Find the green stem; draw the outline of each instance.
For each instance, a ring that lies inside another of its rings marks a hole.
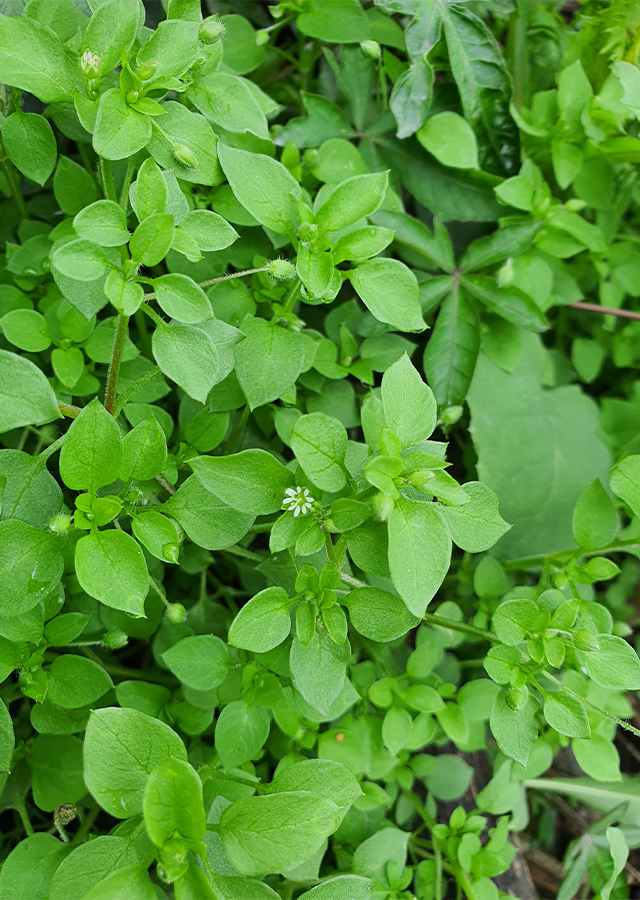
[[[29,216],[23,196],[18,183],[15,180],[11,165],[5,157],[0,160],[0,167],[5,176],[11,195],[19,210],[20,214],[23,219],[29,218]],[[4,153],[4,149],[0,152]]]
[[[115,407],[117,384],[123,351],[128,331],[129,317],[121,312],[118,317],[111,358],[108,371],[107,384],[105,399],[105,408],[112,415]]]
[[[300,279],[298,279],[291,289],[285,301],[283,308],[282,315],[285,315],[291,312],[300,293],[302,287],[302,283]]]
[[[212,890],[214,896],[214,900],[225,900],[217,882],[215,872],[208,858],[206,851],[198,855],[202,861],[204,870]]]
[[[460,622],[444,617],[435,614],[425,613],[423,617],[424,621],[430,624],[453,630],[491,642],[498,643],[502,643],[499,638],[490,632],[465,623]]]
[[[120,193],[119,204],[126,216],[128,210],[129,198],[129,191],[132,180],[134,169],[135,171],[135,162],[132,157],[128,161],[124,181]]]
[[[237,272],[211,279],[198,283],[200,287],[207,287],[222,282],[261,272],[267,271],[270,265],[267,265],[262,267],[254,268]],[[147,302],[156,298],[156,293],[147,293],[143,299]]]
[[[63,416],[71,418],[77,418],[82,410],[81,408],[71,405],[62,403],[58,403],[59,409]]]
[[[243,547],[242,547],[236,545],[225,548],[222,552],[230,555],[249,560],[253,562],[261,563],[264,562],[267,557],[253,552]]]
[[[117,203],[117,197],[111,164],[109,160],[99,157],[98,168],[102,187],[105,198]]]
[[[72,844],[79,844],[83,843],[97,817],[101,811],[99,807],[88,812],[84,817],[79,827],[72,840]]]
[[[49,457],[62,447],[66,439],[66,433],[65,433],[41,452],[37,458],[43,465],[47,461]]]
[[[143,375],[143,376],[128,387],[121,393],[114,407],[113,416],[116,419],[124,407],[134,395],[146,385],[150,381],[155,377],[161,374],[160,369],[155,366]]]
[[[25,804],[20,804],[22,805],[16,807],[16,810],[22,822],[24,828],[28,836],[32,836],[34,834],[34,830],[31,824]]]
[[[91,659],[99,665],[108,673],[113,676],[120,677],[126,680],[145,680],[175,689],[177,681],[173,676],[159,672],[151,671],[148,669],[143,670],[130,668],[118,665],[112,665],[104,662],[99,655],[87,647],[83,647],[82,651],[84,655]],[[45,654],[45,659],[49,660],[49,654]]]
[[[594,711],[617,724],[620,727],[634,734],[635,736],[640,737],[640,731],[625,721],[594,704],[569,688],[562,682],[550,673],[545,670],[539,673],[553,683],[566,693],[570,695]]]

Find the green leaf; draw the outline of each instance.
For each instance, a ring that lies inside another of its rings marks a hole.
[[[68,241],[54,249],[51,255],[51,264],[60,274],[76,281],[85,282],[92,282],[107,275],[111,267],[109,259],[98,244],[82,239]]]
[[[629,854],[629,849],[625,835],[623,830],[617,827],[609,825],[606,830],[606,835],[613,863],[613,870],[609,878],[600,890],[600,894],[601,900],[610,900],[611,892],[615,886],[619,876],[624,870]]]
[[[158,559],[174,563],[178,562],[180,535],[178,528],[169,518],[154,510],[149,510],[137,515],[132,522],[132,532],[137,539],[145,548],[150,553]]]
[[[508,689],[503,689],[496,697],[491,711],[490,722],[490,728],[502,753],[526,767],[531,749],[539,733],[535,722],[535,716],[537,705],[530,695],[525,704],[519,709],[513,709],[507,702]]]
[[[384,200],[388,185],[388,172],[381,172],[373,174],[357,175],[343,182],[335,188],[327,199],[316,212],[315,221],[321,233],[339,231],[357,222],[362,218],[374,214]]]
[[[410,613],[401,599],[395,595],[381,589],[372,587],[362,587],[350,591],[343,601],[347,608],[352,625],[363,636],[371,640],[381,642],[393,641],[405,634],[419,623],[419,619]]]
[[[220,162],[228,179],[234,194],[241,205],[249,211],[258,222],[278,234],[289,234],[293,232],[298,215],[298,204],[301,194],[300,186],[281,163],[265,155],[232,148],[220,143],[219,150]]]
[[[452,539],[460,548],[473,553],[482,552],[490,548],[509,530],[510,526],[500,515],[498,496],[482,482],[468,482],[463,487],[464,492],[471,497],[471,501],[460,507],[444,506],[439,509],[446,524]]]
[[[8,341],[18,348],[32,353],[45,351],[50,345],[51,341],[46,320],[42,315],[33,310],[17,309],[9,312],[0,319],[0,329]]]
[[[433,234],[421,221],[412,218],[405,213],[388,210],[380,210],[371,218],[375,223],[393,230],[395,241],[404,246],[410,248],[431,263],[435,263],[440,268],[446,271],[454,270],[455,263],[452,245],[446,230],[439,222],[435,221]]]
[[[153,128],[148,147],[148,151],[160,166],[173,172],[179,179],[197,184],[214,186],[220,184],[224,179],[217,152],[218,140],[211,126],[204,117],[191,111],[184,105],[175,101],[166,101],[161,104],[164,112],[161,118],[162,135],[158,129]],[[174,156],[173,148],[174,144],[185,146],[195,157],[197,165],[187,167]]]
[[[129,241],[130,235],[126,225],[126,218],[124,212],[118,204],[108,200],[101,200],[87,206],[74,218],[73,227],[80,237],[103,246],[121,246]]]
[[[80,81],[74,54],[67,49],[56,34],[35,20],[25,16],[2,16],[0,18],[0,81],[31,93],[45,103],[70,101]]]
[[[208,691],[222,683],[228,672],[230,664],[228,649],[222,640],[214,635],[195,635],[183,638],[163,653],[163,659],[171,671],[188,687],[198,691]]]
[[[145,63],[155,63],[157,67],[153,78],[180,77],[193,65],[199,53],[198,36],[199,23],[174,19],[169,19],[160,22],[148,41],[142,45],[136,56],[136,61],[138,65]]]
[[[0,434],[25,425],[41,425],[61,417],[55,395],[43,372],[29,360],[0,348]]]
[[[594,479],[585,489],[578,500],[574,509],[572,522],[573,536],[578,545],[585,550],[593,550],[606,546],[614,539],[618,529],[618,518],[612,502],[603,487],[599,479]]]
[[[465,398],[473,376],[480,347],[480,323],[475,309],[455,284],[442,306],[433,332],[426,347],[424,357],[424,369],[439,407],[444,408],[460,405]]]
[[[49,122],[43,116],[33,113],[25,113],[20,110],[8,116],[3,125],[2,134],[4,148],[8,157],[25,176],[43,186],[54,170],[57,157],[57,144]]]
[[[296,791],[314,792],[330,800],[336,804],[344,817],[355,800],[363,794],[355,775],[342,763],[326,759],[305,759],[291,764],[280,771],[269,785],[265,785],[264,791],[268,794]]]
[[[622,637],[606,634],[601,634],[596,637],[600,648],[595,652],[582,654],[583,661],[590,677],[595,683],[610,690],[640,690],[640,661],[636,652]]]
[[[349,642],[340,645],[335,643],[328,634],[319,634],[315,629],[311,641],[305,645],[295,635],[292,642],[290,656],[290,669],[294,686],[311,706],[325,716],[329,716],[331,704],[339,695],[343,687],[347,664],[351,653]]]
[[[548,328],[548,324],[542,312],[533,299],[523,291],[515,287],[496,287],[495,279],[488,276],[465,276],[461,282],[464,288],[474,297],[479,300],[493,313],[502,317],[516,325],[532,331],[543,331]]]
[[[574,738],[588,738],[592,736],[585,708],[581,701],[574,697],[560,692],[545,695],[544,708],[544,716],[548,724],[559,733]]]
[[[160,721],[134,709],[105,708],[92,712],[86,731],[84,749],[84,774],[88,789],[103,809],[117,818],[130,818],[142,813],[144,789],[150,774],[158,764],[169,757],[175,757],[186,761],[186,751],[182,741],[172,728]]]
[[[202,251],[216,251],[225,249],[238,239],[238,233],[226,220],[212,211],[204,209],[192,210],[180,220],[180,228],[192,236]]]
[[[317,147],[324,144],[320,150],[314,166],[319,164],[322,172],[325,156],[329,156],[329,165],[333,169],[333,155],[331,151],[348,153],[351,160],[359,160],[359,164],[363,166],[362,160],[355,147],[340,138],[353,136],[353,129],[338,106],[326,98],[301,91],[301,98],[308,116],[291,119],[275,137],[276,146],[284,146],[291,141],[298,147]],[[351,151],[347,151],[343,144],[355,151],[355,157]]]
[[[155,290],[158,303],[167,315],[183,323],[194,324],[214,317],[209,299],[203,290],[190,278],[186,275],[180,274],[168,274],[154,280],[153,286]]]
[[[174,219],[172,215],[158,213],[145,218],[137,227],[130,241],[130,249],[133,260],[148,267],[156,266],[162,261],[171,248],[174,236]]]
[[[610,479],[610,484],[612,491],[627,504],[636,516],[640,516],[640,455],[632,455],[626,457],[611,470]]]
[[[329,291],[334,275],[334,261],[331,253],[323,251],[311,251],[308,247],[301,243],[298,248],[296,263],[297,273],[311,297],[321,297]]]
[[[382,252],[395,239],[392,229],[369,226],[344,234],[333,248],[333,260],[336,265],[346,260],[359,261],[375,256]]]
[[[89,534],[81,538],[76,545],[75,554],[76,575],[81,586],[90,596],[94,597],[109,607],[123,610],[137,616],[144,616],[144,604],[149,588],[149,579],[146,565],[142,551],[138,543],[127,533],[113,529]]]
[[[143,803],[143,815],[147,833],[157,847],[162,847],[168,839],[177,835],[190,841],[202,841],[206,832],[206,821],[203,803],[202,782],[197,773],[189,763],[180,758],[170,757],[158,763],[150,774],[144,790]]]
[[[215,746],[224,767],[228,769],[240,766],[255,757],[261,750],[269,735],[270,717],[266,709],[258,704],[244,700],[234,700],[225,706],[218,717],[215,730]]]
[[[425,329],[419,298],[418,284],[415,276],[407,266],[395,259],[373,259],[358,267],[348,274],[356,292],[365,305],[378,321],[388,323],[398,330],[409,332],[413,331],[420,332]]]
[[[208,120],[232,133],[240,133],[249,132],[268,141],[269,135],[267,119],[244,79],[232,74],[216,71],[199,78],[187,91],[187,97]]]
[[[572,739],[571,746],[579,766],[589,777],[597,781],[606,782],[622,781],[622,776],[620,772],[620,760],[618,752],[613,743],[597,733],[592,733],[589,739]]]
[[[206,489],[194,475],[184,482],[173,496],[162,506],[162,510],[176,520],[195,544],[210,550],[219,550],[236,543],[245,535],[255,519],[253,515],[239,512],[228,505]]]
[[[426,57],[417,60],[401,74],[394,86],[389,99],[389,106],[395,117],[398,125],[396,135],[398,139],[404,139],[412,135],[422,126],[430,110],[433,98],[434,72]]]
[[[76,709],[91,705],[113,687],[113,682],[107,672],[97,662],[69,653],[55,658],[49,671],[49,681],[48,696],[51,701],[58,706],[65,709]]]
[[[46,598],[59,582],[63,568],[63,561],[58,540],[53,534],[41,530],[19,520],[13,519],[0,522],[0,607],[4,616],[19,616],[24,614]]]
[[[0,477],[6,478],[0,505],[0,519],[17,519],[37,527],[45,527],[52,516],[58,513],[62,507],[62,494],[59,485],[40,460],[21,451],[4,449],[0,451]]]
[[[254,515],[264,515],[281,510],[285,489],[293,487],[293,474],[265,450],[255,449],[222,457],[204,456],[191,459],[189,463],[198,479],[206,489],[217,496],[227,504],[240,511]]]
[[[382,398],[386,425],[399,439],[403,447],[409,447],[428,439],[436,427],[437,413],[436,402],[432,391],[422,380],[406,353],[386,371],[382,380]]]
[[[43,832],[38,832],[19,842],[7,857],[0,873],[0,897],[13,900],[47,900],[49,895],[49,884],[54,873],[66,855],[67,849],[58,838]]]
[[[96,182],[83,167],[64,156],[61,156],[54,176],[53,183],[55,198],[60,207],[67,215],[74,216],[78,213],[87,205],[98,199],[98,192]]]
[[[417,132],[417,138],[422,145],[445,166],[466,169],[479,169],[477,142],[473,131],[465,119],[452,111],[444,111],[428,118],[424,124]]]
[[[123,451],[119,474],[119,478],[125,482],[132,480],[146,481],[154,478],[164,469],[167,459],[166,437],[156,418],[152,415],[138,424],[126,435],[122,444]]]
[[[282,643],[288,635],[291,627],[290,608],[291,602],[287,593],[282,587],[274,586],[262,590],[244,605],[236,616],[229,630],[228,640],[231,645],[255,652],[265,652],[272,649]]]
[[[519,255],[531,244],[540,227],[540,222],[533,221],[520,224],[505,225],[492,234],[473,241],[466,250],[461,260],[460,267],[465,270],[481,268],[492,265],[505,259]]]
[[[407,844],[410,836],[408,832],[403,831],[392,825],[374,834],[359,845],[354,854],[352,866],[355,873],[362,876],[366,876],[383,885],[388,885],[387,872],[387,865],[392,872],[395,863],[396,871],[402,872],[405,867],[407,858]]]
[[[141,863],[137,862],[119,869],[113,872],[93,887],[88,893],[84,895],[83,900],[109,900],[116,896],[121,900],[154,900],[157,896],[155,887],[149,876],[146,862]]]
[[[87,792],[83,777],[82,757],[83,745],[79,738],[71,735],[40,735],[35,738],[31,747],[30,763],[32,768],[32,787],[34,801],[39,808],[47,812],[52,812],[63,803],[77,803]]]
[[[252,410],[280,397],[284,392],[294,384],[301,372],[304,364],[304,347],[299,335],[293,333],[278,325],[260,318],[248,316],[240,324],[246,338],[235,347],[234,354],[238,380],[249,405]]]
[[[138,171],[138,175],[133,187],[135,195],[134,209],[140,221],[154,214],[167,212],[167,204],[168,194],[167,183],[159,167],[152,158],[147,158]]]
[[[502,602],[492,616],[493,628],[497,636],[505,645],[514,646],[523,641],[527,635],[535,630],[538,622],[540,612],[537,605],[533,600],[525,599],[513,599]]]
[[[7,708],[3,702],[0,702],[0,787],[4,788],[11,766],[11,762],[13,755],[15,741],[12,720]]]
[[[307,477],[321,490],[338,491],[344,487],[346,480],[344,461],[347,445],[347,432],[343,425],[336,419],[323,413],[312,413],[297,419],[291,435],[291,446]]]
[[[106,0],[94,10],[86,29],[81,47],[81,52],[89,51],[98,58],[98,76],[106,76],[122,62],[122,53],[133,45],[138,28],[144,21],[144,15],[139,0]]]
[[[153,355],[162,372],[182,387],[190,397],[204,404],[211,389],[220,379],[220,359],[217,347],[207,332],[194,326],[176,324],[168,325],[157,325],[152,340]]]
[[[412,723],[412,717],[406,710],[398,707],[391,707],[386,713],[382,723],[382,739],[384,744],[392,754],[396,754],[405,747],[409,739]]]
[[[499,369],[484,356],[480,356],[468,400],[472,415],[471,421],[474,444],[479,458],[478,473],[480,480],[498,495],[502,515],[514,527],[500,540],[498,555],[510,558],[555,552],[573,547],[571,520],[573,507],[582,491],[595,477],[606,478],[609,467],[609,453],[599,439],[599,415],[594,403],[575,386],[567,386],[545,392],[540,384],[545,352],[536,336],[523,334],[523,351],[520,363],[511,375]]]
[[[130,841],[124,838],[111,835],[102,835],[76,847],[64,859],[54,875],[49,890],[49,900],[68,900],[69,892],[69,885],[73,884],[77,896],[84,897],[88,891],[113,872],[137,862],[137,856]]]
[[[113,89],[101,94],[93,136],[93,146],[96,153],[108,160],[117,160],[129,157],[148,145],[152,135],[152,126],[149,117],[128,106],[119,90]]]
[[[220,832],[226,852],[232,864],[240,873],[258,877],[287,870],[297,865],[310,856],[318,849],[327,836],[335,830],[338,807],[330,800],[312,792],[298,791],[237,800],[225,809],[220,820]]]
[[[304,9],[303,13],[299,15],[296,21],[297,26],[304,35],[331,43],[358,43],[369,38],[369,22],[358,0],[335,0],[330,8],[321,0],[309,0]]]
[[[100,487],[116,481],[119,475],[123,457],[123,444],[118,426],[113,418],[96,397],[86,406],[73,422],[67,434],[60,456],[60,473],[65,485],[74,490],[87,490],[94,494]]]
[[[429,503],[403,499],[397,502],[388,519],[389,537],[389,565],[394,584],[411,613],[419,617],[423,616],[426,608],[440,586],[448,570],[451,556],[451,540],[445,524],[438,511]]]
[[[299,900],[370,900],[372,884],[370,880],[357,875],[341,875],[326,880],[299,896]]]

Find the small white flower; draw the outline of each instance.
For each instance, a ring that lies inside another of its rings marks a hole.
[[[82,55],[80,61],[80,68],[83,74],[88,77],[94,79],[98,76],[100,61],[98,56],[90,50],[86,50]]]
[[[293,511],[294,517],[298,517],[300,514],[305,515],[310,511],[315,500],[310,494],[308,489],[298,486],[294,489],[286,489],[285,494],[285,498],[283,502],[283,507],[287,507],[289,511]]]

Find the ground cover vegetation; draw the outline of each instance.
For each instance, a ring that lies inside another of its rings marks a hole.
[[[632,0],[450,2],[446,0],[285,0],[279,3],[112,0],[4,0],[0,5],[0,433],[0,899],[5,900],[269,900],[492,900],[501,896],[536,897],[521,850],[529,848],[542,897],[634,897],[640,813],[637,623],[640,541],[640,231],[640,71],[640,3]]]

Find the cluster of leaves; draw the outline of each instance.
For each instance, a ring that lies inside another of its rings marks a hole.
[[[614,313],[640,293],[637,251],[640,76],[636,62],[637,2],[590,0],[568,25],[555,2],[450,3],[446,0],[291,0],[210,15],[198,0],[164,0],[160,24],[148,27],[142,0],[5,0],[0,4],[0,231],[5,242],[0,277],[0,802],[3,828],[0,898],[34,900],[174,897],[178,900],[441,900],[454,892],[471,900],[494,900],[515,852],[508,834],[528,827],[530,792],[547,789],[597,801],[607,815],[567,851],[563,900],[591,887],[601,898],[626,897],[625,862],[640,841],[614,738],[634,712],[627,692],[640,690],[640,669],[626,600],[639,580],[640,528],[640,327],[636,318],[591,315],[579,307],[585,297]],[[572,753],[583,779],[542,778],[561,747]],[[484,752],[493,777],[468,801],[473,771],[464,754]]]

